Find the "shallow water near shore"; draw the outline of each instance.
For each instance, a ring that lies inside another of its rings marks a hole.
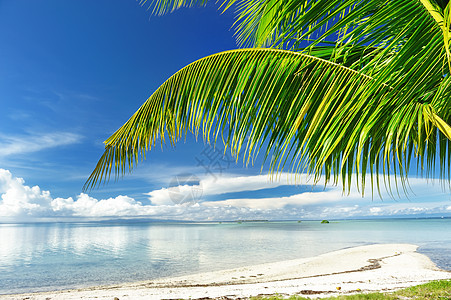
[[[0,224],[0,294],[46,291],[144,280],[197,273],[313,256],[345,248],[376,243],[412,243],[420,246],[419,252],[427,255],[441,268],[451,271],[451,219],[386,219],[382,220],[357,220],[335,221],[321,225],[319,221],[263,222],[184,223],[124,222],[57,223]]]

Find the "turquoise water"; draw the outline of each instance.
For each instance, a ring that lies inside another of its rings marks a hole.
[[[419,251],[427,255],[443,269],[451,270],[451,219],[393,219],[389,220],[363,220],[339,221],[323,224],[317,221],[289,222],[224,223],[209,223],[205,224],[191,223],[61,223],[0,224],[0,294],[43,291],[136,281],[208,271],[312,256],[344,248],[375,243],[412,243],[420,246]]]

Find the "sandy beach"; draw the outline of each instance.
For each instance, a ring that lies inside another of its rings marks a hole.
[[[102,286],[73,290],[0,296],[0,299],[104,299],[112,300],[116,297],[121,300],[130,299],[181,299],[216,298],[227,299],[244,298],[252,296],[277,294],[286,295],[297,294],[312,298],[327,296],[360,292],[389,291],[420,284],[433,280],[451,279],[451,272],[441,270],[426,256],[416,252],[417,246],[409,244],[378,244],[345,249],[328,253],[314,257],[251,266],[186,276],[108,286]]]

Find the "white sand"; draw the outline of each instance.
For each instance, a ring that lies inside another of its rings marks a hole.
[[[408,244],[383,244],[357,247],[337,251],[313,257],[259,265],[187,276],[111,286],[104,286],[75,290],[15,295],[3,295],[0,299],[40,299],[44,300],[57,299],[108,299],[112,300],[116,297],[121,300],[130,299],[186,299],[227,297],[233,298],[273,294],[298,294],[314,298],[318,297],[360,292],[383,291],[390,291],[439,279],[451,279],[451,272],[440,270],[426,256],[416,252],[417,246]]]

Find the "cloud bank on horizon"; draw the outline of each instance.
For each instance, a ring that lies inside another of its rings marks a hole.
[[[195,185],[182,184],[155,190],[148,193],[150,204],[145,204],[125,195],[104,199],[96,199],[84,193],[68,198],[52,197],[50,191],[41,190],[39,186],[27,186],[23,178],[16,178],[8,170],[0,169],[0,222],[38,221],[42,219],[70,220],[75,219],[133,218],[140,217],[179,220],[193,220],[202,221],[213,220],[266,219],[280,220],[336,218],[387,216],[406,216],[451,215],[451,196],[439,192],[440,188],[426,184],[425,179],[411,179],[412,190],[432,195],[433,201],[417,203],[409,200],[373,201],[369,198],[362,198],[356,190],[347,196],[342,196],[341,187],[330,187],[316,191],[305,175],[301,180],[309,189],[286,196],[273,196],[279,194],[271,191],[280,187],[292,185],[296,183],[289,174],[271,182],[267,175],[243,176],[234,176],[230,174],[216,178],[208,177],[200,179]],[[192,201],[176,202],[170,194],[175,192],[179,195],[189,195],[194,188],[202,190],[202,197],[197,199],[187,197]],[[269,196],[250,198],[247,192],[245,197],[236,197],[240,192],[262,191]]]

